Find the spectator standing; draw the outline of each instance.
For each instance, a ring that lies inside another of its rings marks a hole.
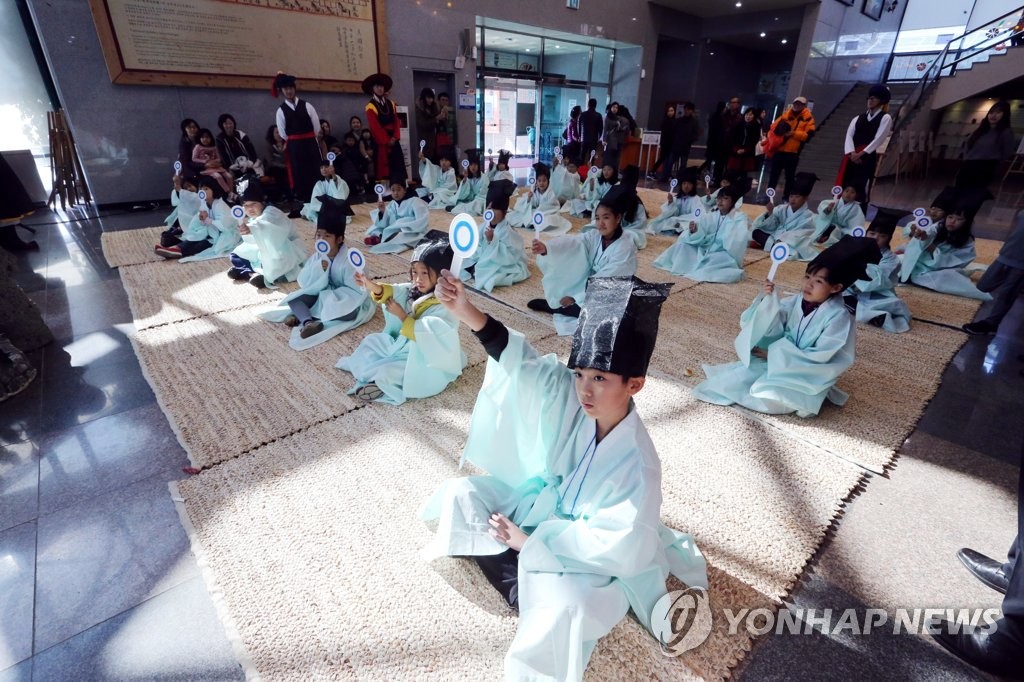
[[[672,167],[674,163],[672,152],[676,118],[676,108],[674,104],[667,104],[660,128],[659,155],[652,168],[652,173],[658,173],[662,182],[672,173]],[[661,169],[664,163],[665,168]]]
[[[605,147],[603,163],[618,170],[621,151],[629,130],[629,120],[619,114],[619,106],[617,102],[612,102],[607,109],[603,124],[604,142]]]
[[[588,102],[588,108],[580,115],[582,147],[580,159],[583,165],[590,164],[590,152],[599,150],[605,121],[596,109],[597,100],[592,98]]]
[[[666,162],[666,166],[663,172],[663,180],[666,179],[673,164],[678,160],[680,173],[688,167],[688,158],[693,144],[699,139],[701,131],[697,117],[694,102],[686,101],[682,106],[682,116],[676,119],[673,137],[672,159]]]
[[[867,111],[853,118],[848,126],[844,148],[844,156],[838,175],[836,184],[843,188],[852,187],[857,190],[857,200],[860,204],[862,211],[866,212],[878,159],[877,149],[886,141],[892,130],[892,118],[887,112],[891,94],[886,86],[880,84],[870,87],[867,100]]]
[[[720,124],[718,132],[720,137],[714,167],[715,182],[719,182],[725,173],[729,157],[732,152],[732,143],[735,129],[743,124],[744,116],[741,112],[741,100],[737,95],[728,100],[728,105],[720,115]]]
[[[451,106],[449,94],[442,92],[438,97],[439,112],[437,122],[437,142],[439,154],[447,154],[451,158],[456,158],[455,149],[458,143],[456,110]]]
[[[786,185],[783,199],[788,199],[796,171],[799,153],[803,145],[815,130],[815,122],[812,114],[807,108],[807,99],[803,96],[797,96],[790,106],[772,125],[772,132],[784,139],[772,158],[768,186],[775,188],[781,174],[785,174]]]
[[[565,142],[562,146],[563,150],[563,154],[565,158],[578,160],[582,147],[582,134],[581,119],[582,109],[579,105],[575,105],[570,113],[570,119],[563,134]]]
[[[727,104],[723,101],[719,101],[716,105],[715,110],[708,116],[707,123],[707,133],[705,161],[709,172],[714,171],[714,165],[716,161],[721,155],[721,150],[723,143],[721,128],[722,122],[722,116]]]
[[[362,81],[362,91],[371,97],[365,107],[369,131],[376,148],[375,153],[375,180],[380,180],[388,188],[394,184],[405,185],[408,177],[400,141],[400,132],[401,126],[394,103],[389,99],[388,94],[393,85],[392,77],[382,73],[375,73]]]
[[[280,135],[287,143],[287,158],[289,180],[292,191],[296,198],[301,199],[310,195],[314,186],[320,179],[319,164],[322,158],[319,136],[320,126],[319,117],[311,104],[296,96],[296,77],[279,72],[274,81],[272,93],[276,98],[279,92],[285,97],[276,113],[276,124]],[[298,217],[298,212],[294,211],[294,217]]]
[[[761,125],[757,118],[757,112],[753,109],[749,109],[744,113],[743,122],[739,125],[734,127],[729,142],[729,155],[726,167],[726,172],[747,174],[755,169],[756,159],[755,154],[757,145],[761,137]]]
[[[420,140],[426,143],[422,151],[423,155],[434,164],[438,164],[438,130],[441,118],[439,106],[435,98],[435,91],[431,88],[423,88],[420,93],[415,110],[416,129]]]
[[[1015,149],[1015,137],[1010,124],[1011,111],[1009,103],[1003,99],[993,105],[979,127],[968,139],[963,162],[958,173],[955,184],[956,188],[987,188],[992,181],[999,163],[1013,156]]]

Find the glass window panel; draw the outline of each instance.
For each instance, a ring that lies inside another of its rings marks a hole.
[[[483,37],[484,41],[484,68],[537,73],[539,69],[542,44],[541,39],[537,37],[485,28]]]
[[[596,83],[610,83],[611,77],[611,68],[613,60],[614,50],[606,48],[596,47],[593,50],[593,62],[591,74],[591,82]]]
[[[548,38],[544,45],[544,74],[562,76],[569,80],[586,82],[588,78],[590,46]]]

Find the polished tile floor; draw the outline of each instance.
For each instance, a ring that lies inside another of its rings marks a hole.
[[[41,251],[20,255],[19,282],[43,312],[58,341],[31,356],[41,375],[29,389],[0,406],[0,680],[240,679],[241,675],[166,489],[188,463],[141,372],[126,335],[132,318],[117,271],[106,267],[100,248],[101,232],[159,224],[165,212],[115,213],[75,212],[59,217],[44,210],[28,222],[37,228]],[[965,544],[1000,557],[1014,536],[1016,469],[1024,436],[1022,379],[1017,355],[1024,352],[1024,305],[1018,305],[995,337],[970,338],[947,370],[940,389],[889,474],[870,477],[865,488],[854,497],[792,594],[790,604],[808,608],[899,608],[998,605],[998,596],[967,576],[952,554]],[[739,674],[746,679],[969,679],[981,677],[945,654],[924,637],[886,634],[877,630],[871,635],[771,635],[761,639]]]

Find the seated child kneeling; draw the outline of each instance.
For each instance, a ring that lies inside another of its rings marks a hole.
[[[462,276],[464,280],[475,279],[475,287],[489,292],[498,286],[507,286],[529,279],[528,263],[522,236],[513,230],[506,219],[510,196],[515,190],[515,183],[507,180],[499,180],[490,184],[487,189],[487,203],[493,215],[490,221],[484,224],[478,249],[472,256],[464,260]]]
[[[222,199],[218,183],[211,178],[204,176],[199,181],[201,195],[197,193],[193,194],[196,203],[192,206],[190,192],[182,191],[180,209],[188,205],[190,212],[183,210],[179,213],[179,222],[182,227],[175,236],[173,231],[166,231],[161,234],[161,243],[154,247],[155,254],[167,259],[180,259],[185,262],[223,257],[239,243],[240,237],[237,225],[226,202]],[[180,222],[190,215],[186,222]]]
[[[438,301],[433,292],[441,270],[450,267],[453,256],[447,234],[432,229],[413,251],[410,269],[410,284],[381,284],[357,275],[356,281],[368,290],[374,302],[382,305],[385,318],[385,331],[367,336],[350,356],[342,357],[335,367],[351,372],[357,383],[349,393],[365,401],[376,401],[398,405],[410,398],[423,398],[438,394],[460,375],[468,360],[461,349],[456,320]]]
[[[818,211],[814,218],[815,234],[815,243],[829,246],[837,242],[843,236],[852,234],[853,227],[865,227],[865,217],[857,198],[858,193],[857,188],[848,185],[838,197],[824,200],[819,204]]]
[[[299,289],[283,299],[279,307],[257,314],[259,318],[272,322],[282,322],[293,329],[289,343],[294,350],[305,350],[321,343],[341,333],[358,327],[373,317],[376,309],[367,292],[356,281],[357,272],[348,260],[344,241],[346,222],[346,201],[326,200],[318,212],[316,239],[326,242],[329,248],[326,254],[322,254],[314,248],[314,252],[303,266],[298,276]]]
[[[908,214],[904,211],[879,207],[876,215],[867,230],[866,236],[877,241],[882,257],[878,264],[868,264],[865,278],[854,283],[843,295],[848,309],[855,313],[856,322],[871,324],[890,332],[899,333],[909,331],[912,315],[906,303],[895,293],[894,288],[898,281],[900,269],[900,261],[890,248],[890,243],[899,219]]]
[[[227,273],[228,277],[237,281],[246,281],[258,288],[273,287],[278,280],[295,281],[305,257],[304,247],[290,219],[276,207],[267,205],[261,183],[257,180],[244,180],[238,183],[238,193],[245,215],[239,229],[243,241],[229,254],[232,266]]]
[[[844,405],[849,395],[835,387],[836,380],[854,363],[855,324],[840,294],[857,280],[864,278],[867,264],[880,262],[880,254],[875,239],[844,237],[840,242],[826,250],[808,264],[802,296],[791,296],[780,302],[773,282],[766,280],[764,291],[740,317],[741,330],[734,343],[740,361],[718,366],[703,365],[706,379],[694,389],[694,396],[707,402],[722,405],[739,404],[751,410],[769,414],[795,413],[802,418],[817,415],[826,398],[837,405]]]
[[[692,588],[707,588],[706,562],[691,537],[661,524],[661,469],[659,457],[631,398],[643,388],[656,339],[660,309],[671,285],[649,284],[633,278],[591,279],[566,367],[553,355],[539,356],[520,333],[511,330],[471,305],[462,284],[447,272],[437,288],[441,303],[474,332],[489,355],[484,383],[473,412],[463,458],[489,474],[452,479],[442,484],[420,512],[423,519],[438,519],[437,534],[424,551],[426,557],[473,556],[487,579],[519,613],[517,631],[505,659],[505,679],[581,680],[595,645],[632,610],[643,626],[654,632],[653,606],[665,595],[669,572]]]
[[[406,188],[404,184],[396,182],[390,185],[391,201],[385,205],[383,201],[379,201],[376,208],[369,213],[372,223],[363,242],[371,246],[371,253],[397,253],[413,247],[422,239],[428,228],[429,210],[427,203]]]
[[[814,245],[814,214],[806,204],[817,178],[814,173],[795,173],[793,188],[786,188],[789,193],[787,204],[779,206],[769,203],[767,212],[755,218],[751,237],[753,246],[760,246],[768,253],[777,241],[786,243],[790,250],[789,260],[811,260],[820,252]]]

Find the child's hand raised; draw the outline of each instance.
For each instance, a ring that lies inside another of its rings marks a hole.
[[[691,221],[689,225],[689,230],[690,234],[692,234],[696,233],[698,227],[696,222],[695,221]]]
[[[478,331],[485,326],[487,319],[485,314],[475,307],[469,299],[462,281],[456,277],[448,270],[444,269],[439,277],[435,286],[434,295],[443,306],[473,330]]]
[[[770,295],[774,292],[775,284],[772,280],[765,280],[764,286],[764,290],[765,294]]]
[[[546,245],[540,240],[535,238],[532,243],[532,252],[537,255],[547,255],[547,250]]]

